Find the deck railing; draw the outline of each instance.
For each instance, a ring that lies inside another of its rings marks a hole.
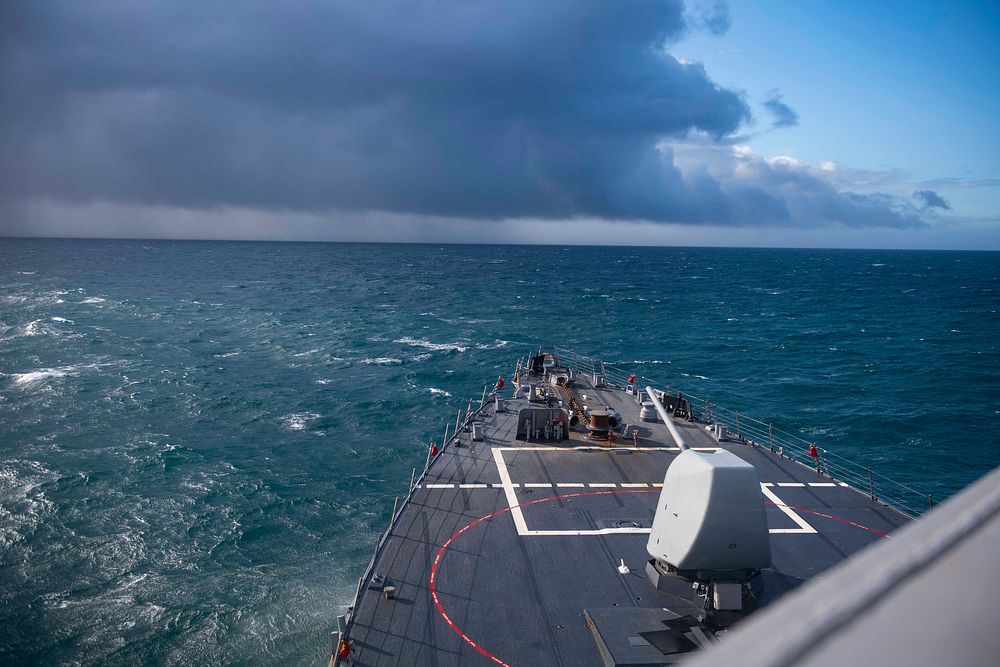
[[[693,415],[703,423],[723,425],[732,437],[749,445],[768,448],[775,453],[809,467],[834,480],[843,482],[868,495],[875,501],[914,517],[926,512],[934,503],[932,497],[875,471],[871,467],[859,463],[827,449],[812,441],[740,412],[721,407],[708,399],[681,390],[677,386],[635,373],[633,384],[643,386],[649,384],[675,395],[680,394],[691,403]],[[623,365],[605,362],[595,357],[579,354],[572,350],[554,348],[560,364],[574,368],[578,373],[601,374],[609,384],[625,387],[632,372]],[[810,454],[810,445],[815,445],[817,457]]]
[[[380,536],[368,565],[359,580],[354,597],[345,616],[338,620],[338,624],[343,630],[332,633],[332,639],[330,667],[336,667],[342,663],[338,655],[340,639],[350,639],[350,631],[353,624],[353,616],[361,599],[370,586],[378,560],[392,531],[406,507],[411,501],[417,488],[421,484],[435,461],[461,437],[461,433],[477,419],[489,405],[497,390],[485,384],[481,399],[470,398],[463,417],[463,412],[459,409],[453,432],[449,435],[452,427],[450,423],[446,424],[441,446],[435,451],[435,442],[429,445],[424,469],[417,475],[416,469],[412,470],[408,491],[401,503],[398,495],[394,500],[393,508],[387,528]]]

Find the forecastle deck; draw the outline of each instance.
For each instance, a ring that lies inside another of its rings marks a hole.
[[[594,387],[587,378],[577,376],[573,390],[578,403],[615,409],[638,434],[638,443],[629,435],[612,445],[590,441],[578,426],[567,441],[518,439],[518,412],[529,405],[526,398],[511,399],[508,385],[503,413],[489,400],[476,419],[482,426],[482,441],[473,441],[470,428],[437,454],[399,512],[360,589],[359,600],[348,621],[349,656],[338,665],[484,664],[596,666],[606,664],[587,619],[611,612],[636,624],[663,628],[662,620],[700,614],[699,600],[688,600],[655,590],[644,575],[646,537],[665,472],[680,451],[663,423],[640,422],[638,402],[620,387]],[[869,498],[866,494],[768,450],[736,440],[718,442],[700,421],[678,422],[688,446],[710,450],[725,448],[758,468],[771,534],[773,565],[764,572],[764,588],[757,602],[759,608],[888,534],[909,517]],[[675,659],[636,635],[621,636],[619,649],[653,665]],[[689,635],[696,646],[713,642],[712,632],[696,631]],[[631,570],[625,575],[618,570],[622,563]]]

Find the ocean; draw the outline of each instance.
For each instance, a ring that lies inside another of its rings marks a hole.
[[[1000,315],[1000,254],[970,252],[36,240],[0,239],[0,664],[324,664],[330,635],[409,476],[466,402],[540,344],[571,348],[789,430],[938,499],[954,494],[1000,462]]]

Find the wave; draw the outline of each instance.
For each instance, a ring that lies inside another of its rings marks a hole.
[[[377,358],[368,358],[362,359],[360,363],[368,365],[395,365],[402,364],[404,360],[397,358],[379,357]]]
[[[55,316],[50,318],[52,322],[53,321],[59,323],[66,323],[72,324],[76,323],[72,320],[66,318]]]
[[[468,345],[463,346],[458,343],[434,343],[424,339],[415,339],[411,337],[405,337],[392,341],[395,343],[404,344],[434,351],[456,352],[463,353],[468,350]]]
[[[295,431],[300,431],[305,429],[311,421],[318,419],[321,415],[314,413],[294,413],[281,418],[282,423],[290,430]]]
[[[434,387],[429,387],[428,389],[431,394],[440,395],[447,397],[451,397],[452,395],[451,393],[445,390]]]
[[[88,297],[84,299],[79,303],[86,304],[92,304],[105,303],[107,300],[99,297]]]
[[[475,345],[476,349],[485,350],[498,349],[507,348],[511,343],[511,341],[499,339],[496,339],[493,344],[488,344],[478,343]]]
[[[21,328],[20,335],[25,336],[54,335],[58,335],[57,332],[46,326],[44,320],[39,319],[30,322],[26,324]]]
[[[74,375],[78,367],[68,367],[40,369],[40,370],[23,373],[18,373],[10,374],[15,384],[24,386],[41,383],[49,379],[64,377],[70,375]]]

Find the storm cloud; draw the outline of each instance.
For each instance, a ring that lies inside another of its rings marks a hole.
[[[723,224],[919,226],[921,217],[892,197],[841,192],[812,172],[762,160],[736,159],[722,169],[677,161],[677,147],[693,137],[720,147],[752,118],[742,93],[716,85],[701,65],[674,58],[668,49],[689,30],[682,3],[675,1],[604,3],[367,2],[263,1],[180,3],[1,1],[0,87],[6,94],[0,113],[0,197],[1,201],[103,202],[200,210],[226,208],[313,213],[383,211],[389,213],[487,220],[577,218]],[[705,29],[723,32],[729,23],[727,5],[716,2],[702,15]],[[780,126],[793,125],[798,116],[775,95],[766,103]]]

